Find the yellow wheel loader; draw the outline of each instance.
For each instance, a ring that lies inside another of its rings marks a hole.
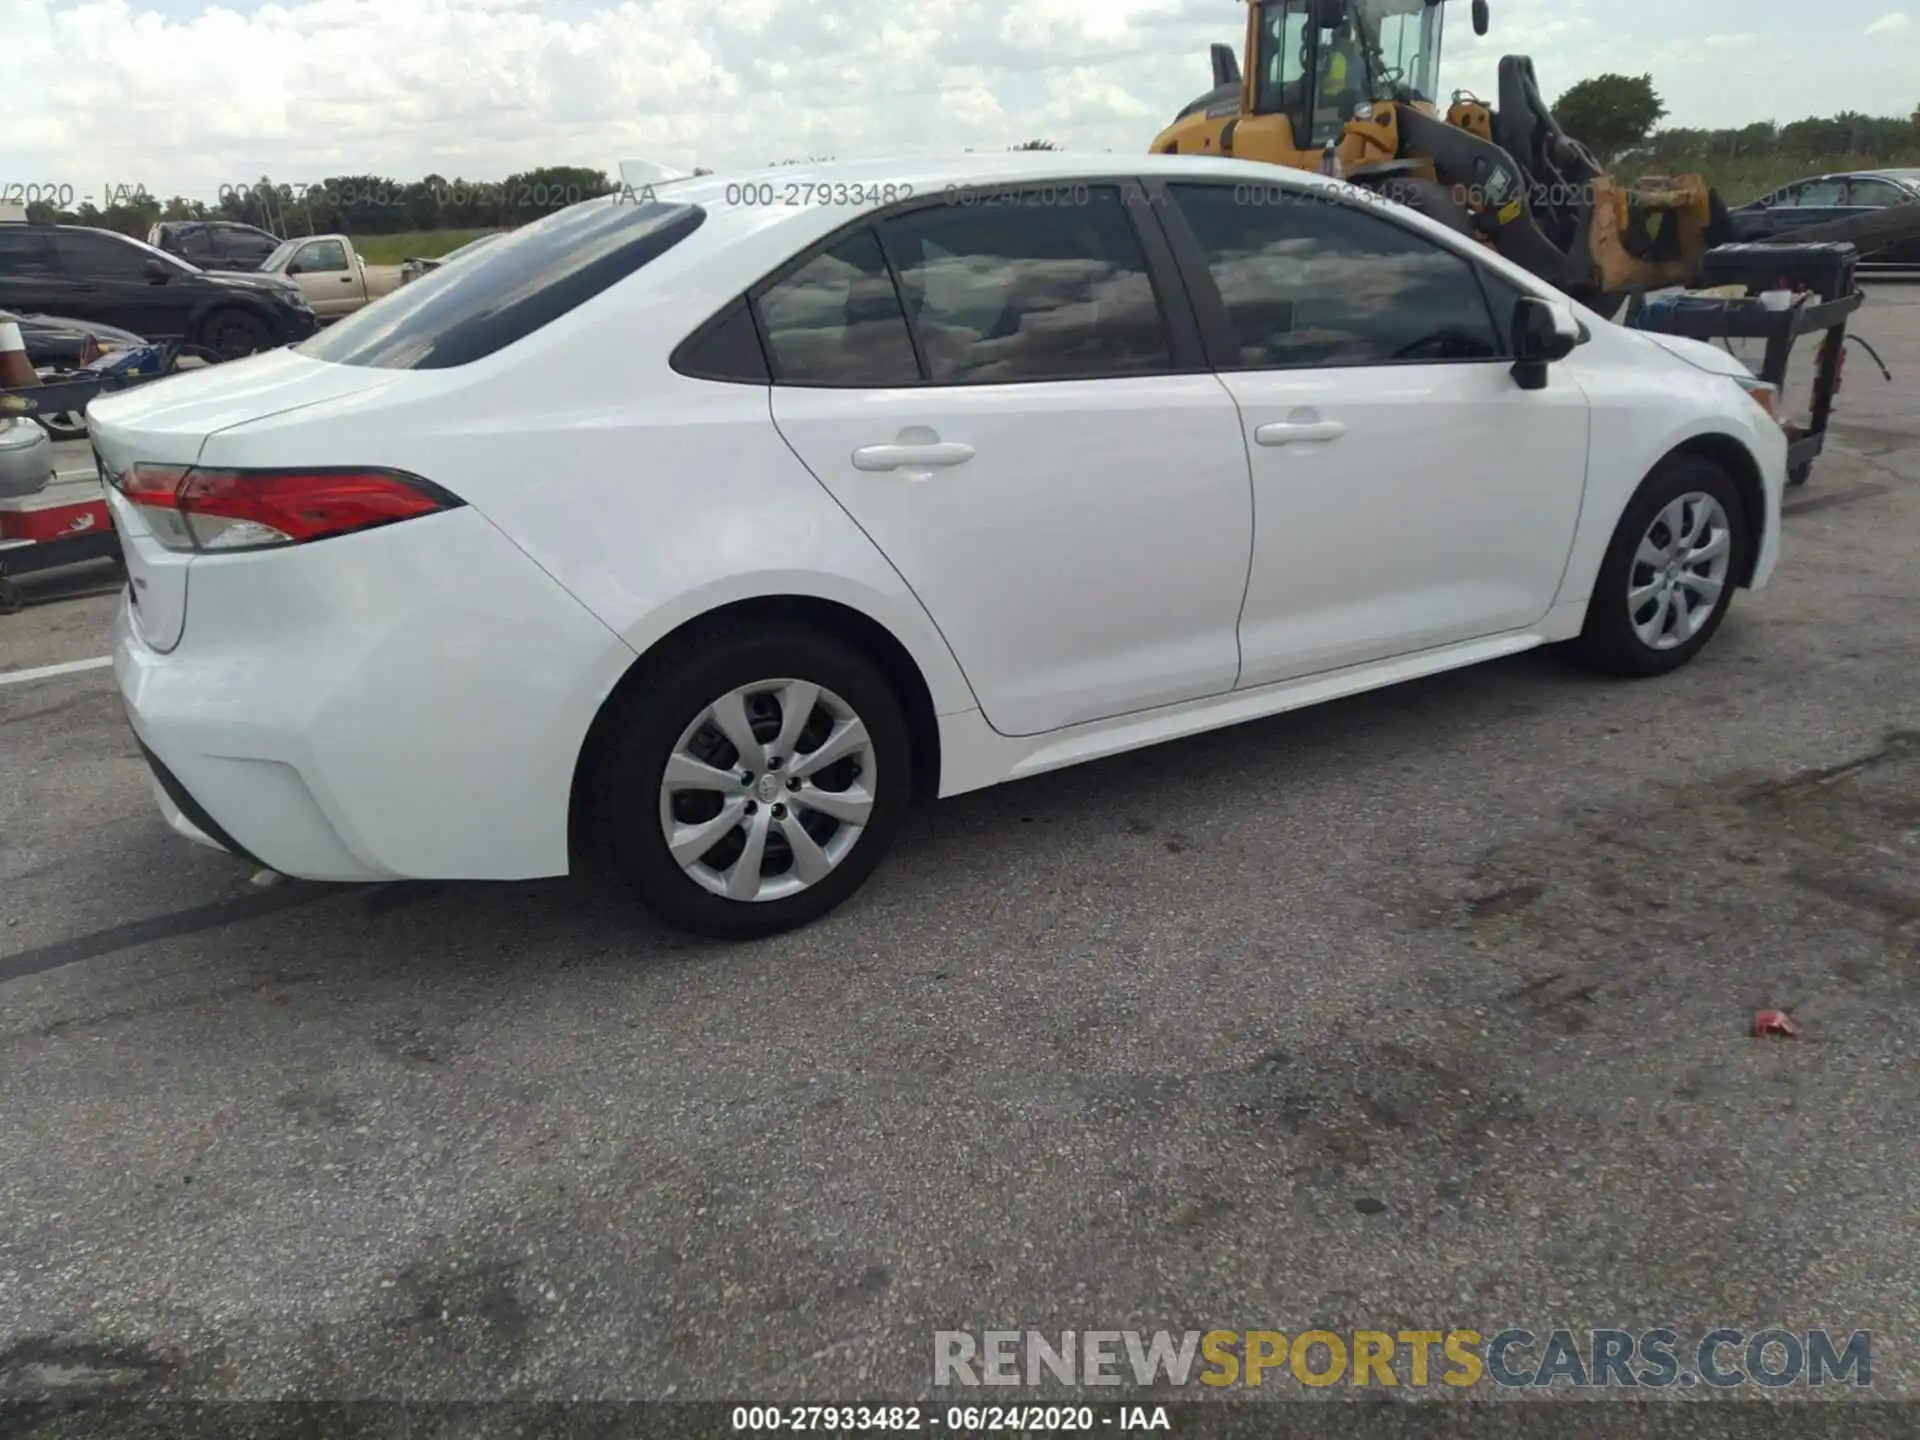
[[[1509,55],[1499,63],[1497,106],[1456,91],[1443,116],[1437,97],[1445,0],[1249,0],[1242,65],[1229,45],[1212,47],[1214,89],[1188,105],[1153,144],[1155,153],[1211,154],[1338,174],[1467,233],[1609,317],[1634,293],[1697,282],[1704,252],[1729,237],[1728,214],[1716,195],[1697,174],[1621,184],[1580,141],[1566,135],[1545,104],[1529,58]],[[1487,0],[1471,0],[1475,34],[1486,35],[1490,20]]]

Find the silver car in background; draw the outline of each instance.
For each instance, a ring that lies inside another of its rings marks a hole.
[[[478,250],[508,232],[504,231],[494,231],[479,237],[438,258],[420,257],[410,257],[404,260],[401,267],[400,283],[404,285],[411,282],[449,262]]]

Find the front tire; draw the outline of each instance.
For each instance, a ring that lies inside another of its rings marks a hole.
[[[1736,485],[1722,468],[1702,456],[1686,455],[1668,460],[1645,482],[1625,511],[1600,568],[1582,635],[1568,647],[1570,657],[1590,669],[1613,676],[1640,678],[1670,673],[1688,663],[1707,645],[1725,617],[1734,591],[1736,567],[1747,553],[1750,525]]]
[[[243,358],[266,349],[270,346],[272,337],[267,325],[257,316],[241,309],[222,309],[208,316],[203,325],[199,340],[200,345],[225,360]]]
[[[882,673],[857,648],[812,627],[784,624],[727,633],[671,660],[635,688],[611,720],[608,746],[594,781],[600,832],[612,863],[638,898],[665,921],[696,934],[727,941],[760,938],[811,923],[839,906],[865,883],[889,848],[911,797],[910,737],[899,702]]]

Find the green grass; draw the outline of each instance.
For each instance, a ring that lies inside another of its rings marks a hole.
[[[1808,159],[1766,155],[1735,158],[1692,156],[1663,161],[1639,159],[1621,165],[1629,179],[1646,175],[1699,173],[1732,205],[1745,204],[1795,180],[1824,173],[1891,168],[1920,168],[1920,150],[1911,150],[1888,156],[1828,155]]]
[[[368,265],[397,265],[410,257],[437,258],[489,232],[482,229],[445,229],[443,230],[404,232],[395,234],[351,237],[355,247]]]

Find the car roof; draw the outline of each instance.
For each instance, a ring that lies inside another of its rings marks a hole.
[[[1319,174],[1206,155],[1166,156],[1114,152],[1026,151],[904,156],[775,166],[630,184],[591,204],[682,204],[699,207],[707,216],[697,239],[647,267],[650,274],[677,273],[698,256],[714,256],[715,275],[738,268],[763,273],[850,224],[900,201],[955,199],[965,204],[969,191],[988,192],[1011,186],[1039,188],[1139,176],[1287,187],[1297,190],[1350,188]],[[1410,211],[1406,223],[1444,228]]]
[[[1835,181],[1859,178],[1889,179],[1910,183],[1920,180],[1920,169],[1892,168],[1869,168],[1838,172],[1825,172],[1803,176],[1776,187],[1776,192],[1802,185],[1824,181]]]
[[[798,164],[632,183],[582,205],[696,206],[706,215],[698,229],[639,270],[633,282],[611,286],[603,303],[623,313],[622,325],[641,318],[652,333],[684,333],[731,298],[767,279],[831,236],[901,202],[937,202],[971,186],[990,192],[1011,184],[1045,191],[1047,186],[1146,179],[1261,188],[1263,198],[1279,187],[1297,194],[1329,193],[1358,204],[1379,204],[1377,195],[1316,173],[1209,155],[1160,155],[1103,151],[1020,151],[907,156]],[[1394,207],[1394,222],[1472,257],[1525,294],[1543,293],[1545,283],[1515,263],[1415,210]],[[566,343],[570,327],[561,325],[536,350]]]
[[[1338,188],[1340,183],[1314,173],[1289,169],[1276,174],[1277,167],[1210,155],[1171,155],[1062,150],[964,153],[959,155],[910,155],[856,160],[812,162],[737,170],[651,182],[629,188],[654,192],[662,199],[703,205],[724,204],[735,187],[750,184],[787,188],[857,186],[866,191],[892,184],[912,187],[912,195],[932,195],[947,187],[1039,182],[1099,175],[1175,178],[1229,175],[1284,180],[1308,187]],[[797,198],[791,203],[776,199],[775,208],[805,209],[809,201]],[[837,201],[815,201],[814,207],[842,208]]]

